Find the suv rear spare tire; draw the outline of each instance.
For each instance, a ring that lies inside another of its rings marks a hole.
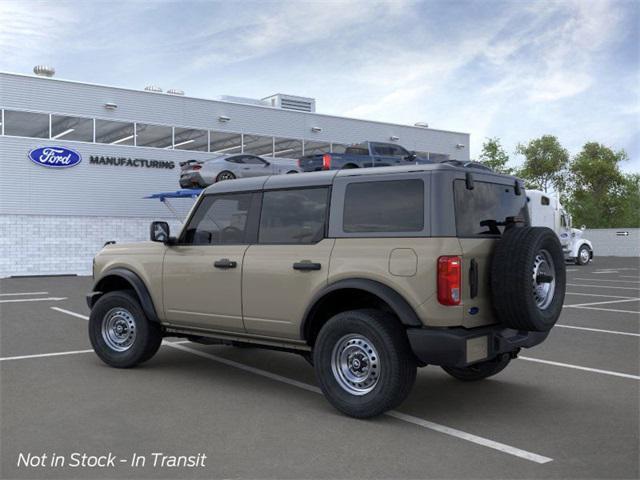
[[[553,327],[561,312],[565,295],[566,277],[564,257],[561,245],[556,235],[551,229],[544,227],[519,227],[515,226],[505,231],[494,252],[491,268],[491,297],[497,317],[506,327],[530,331],[547,331]]]

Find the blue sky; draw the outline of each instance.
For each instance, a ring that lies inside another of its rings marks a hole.
[[[477,156],[485,137],[499,136],[516,164],[522,160],[513,154],[516,144],[550,132],[574,155],[586,141],[594,140],[628,152],[630,159],[623,169],[640,172],[640,2],[634,0],[612,1],[389,1],[255,2],[233,1],[21,1],[0,0],[0,70],[29,74],[34,64],[54,64],[59,78],[136,88],[150,84],[186,90],[187,95],[209,98],[224,94],[259,98],[278,92],[316,97],[318,112],[406,124],[425,121],[434,128],[471,132],[471,157]]]

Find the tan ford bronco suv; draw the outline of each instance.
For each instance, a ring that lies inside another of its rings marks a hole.
[[[151,242],[107,245],[94,259],[95,285],[88,296],[90,340],[98,356],[110,366],[125,368],[147,361],[156,353],[165,335],[208,344],[250,345],[302,354],[314,367],[319,385],[330,402],[339,410],[354,417],[373,417],[397,406],[406,398],[414,382],[417,367],[440,365],[449,375],[464,381],[484,379],[503,370],[522,348],[534,347],[545,339],[561,312],[565,290],[565,270],[562,248],[553,230],[529,226],[525,189],[518,179],[461,165],[436,164],[332,171],[234,180],[216,183],[202,192],[177,237],[171,237],[166,222],[151,223]]]

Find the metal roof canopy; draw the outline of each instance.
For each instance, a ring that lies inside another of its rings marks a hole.
[[[182,189],[172,192],[161,192],[150,195],[142,198],[149,199],[159,199],[175,216],[181,223],[184,223],[177,211],[169,201],[169,199],[182,198],[197,198],[204,189]]]

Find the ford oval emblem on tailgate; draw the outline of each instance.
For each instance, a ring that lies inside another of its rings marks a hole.
[[[62,147],[41,147],[31,150],[28,155],[29,159],[33,162],[44,167],[55,168],[67,168],[72,167],[80,163],[82,159],[80,154],[70,149]]]

